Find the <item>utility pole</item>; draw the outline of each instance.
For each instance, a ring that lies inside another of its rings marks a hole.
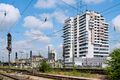
[[[65,48],[63,44],[63,68],[65,68]]]
[[[17,60],[18,59],[18,55],[16,51],[15,56],[15,60]]]
[[[82,0],[78,0],[77,5],[77,15],[81,14],[83,11],[83,10],[87,11],[87,4],[83,3],[83,1]]]
[[[75,61],[74,59],[75,58],[75,55],[74,55],[74,38],[73,38],[73,41],[72,41],[72,63],[73,63],[73,67],[74,67]],[[74,37],[74,36],[73,36]]]
[[[32,55],[33,57],[32,53],[32,49],[30,52],[30,64],[32,68]]]
[[[32,51],[30,51],[30,59],[32,59]]]
[[[50,59],[51,51],[51,47],[49,45],[48,47],[48,59]]]
[[[4,57],[2,57],[2,66],[4,66]]]
[[[15,61],[17,67],[18,61],[18,53],[16,51],[15,56]]]
[[[12,51],[12,36],[9,32],[7,35],[7,44],[8,56],[8,61],[10,67],[10,55]]]

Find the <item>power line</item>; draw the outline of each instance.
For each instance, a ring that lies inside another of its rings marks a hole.
[[[84,6],[86,9],[84,10],[87,10],[87,5],[82,3],[82,0],[81,0],[76,3],[77,5],[77,7],[75,7],[62,0],[59,1],[61,1],[65,4],[77,11],[78,14],[79,8],[83,8]],[[80,9],[80,10],[81,10],[82,9]]]
[[[100,13],[104,13],[108,11],[113,8],[118,7],[116,6],[120,6],[120,2],[116,4],[100,12]]]
[[[22,17],[25,13],[25,12],[30,6],[33,0],[30,0],[28,4],[22,12],[20,13]],[[16,22],[9,28],[8,32],[10,32],[15,25],[18,23]]]
[[[104,12],[108,11],[113,8],[119,6],[117,3],[116,5],[115,5],[112,7],[106,9],[100,12],[100,13],[104,13]],[[27,8],[28,10],[28,8],[32,2],[32,0],[31,0],[27,7],[25,8],[21,14],[23,15],[25,12]],[[62,31],[64,29],[61,29],[57,31],[50,34],[49,35],[55,34]],[[76,10],[76,8],[68,4],[62,0],[60,1],[62,1],[66,4],[70,6],[71,7]],[[30,41],[30,42],[36,40],[41,39],[39,38],[35,39]],[[119,2],[119,4],[120,4],[120,3]]]
[[[104,13],[108,11],[113,8],[118,7],[116,6],[120,6],[120,2],[116,4],[100,12],[100,13]],[[61,1],[65,4],[72,8],[73,8],[73,9],[78,11],[78,8],[75,7],[69,4],[62,0],[59,1]],[[84,6],[86,7],[87,10],[87,5],[81,5]],[[80,1],[80,3],[81,3],[81,2]]]
[[[11,4],[13,5],[15,2],[15,0],[13,0]]]
[[[106,9],[100,12],[101,13],[103,13],[115,7],[119,6],[120,3],[119,3],[115,5],[113,5],[113,6]],[[77,9],[69,4],[68,5],[65,1],[61,0],[63,2],[69,6],[77,10]],[[56,33],[60,32],[64,29],[61,29],[57,31],[49,35],[52,35]],[[110,20],[109,19],[109,21],[110,21]]]
[[[103,13],[109,11],[109,10],[118,6],[120,6],[120,3],[116,4],[100,12],[101,13]],[[62,0],[61,1],[68,5],[67,3]],[[62,29],[60,30],[58,30],[58,32],[64,30]],[[71,7],[71,6],[70,5],[70,7]],[[72,7],[73,7],[73,6],[72,5]],[[110,20],[109,19],[109,21],[110,21]],[[57,33],[57,32],[56,31],[56,33]]]
[[[99,13],[103,13],[115,7],[119,6],[120,3],[119,3],[115,5],[102,11]],[[25,8],[21,14],[23,15],[25,12],[27,8],[28,10],[28,8],[32,2],[32,0],[31,0],[26,8]],[[76,10],[77,10],[77,8],[72,6],[72,5],[69,4],[62,0],[61,0],[62,2]],[[59,32],[63,30],[64,29],[61,29],[51,34],[48,35],[52,35]],[[36,38],[35,40],[37,40]]]
[[[61,29],[48,35],[49,36],[53,34],[55,34],[62,31],[64,29]]]
[[[26,8],[22,11],[21,15],[24,15],[25,11],[29,8],[33,0],[30,0]]]
[[[6,15],[6,11],[0,11],[0,12],[4,12],[4,14],[2,15],[4,15],[2,20],[1,21],[0,25],[2,25],[5,19]]]
[[[62,0],[59,1],[61,1],[65,4],[74,9],[77,10],[77,8],[69,4]]]
[[[47,36],[51,37],[51,35],[55,34],[62,31],[64,29],[61,29],[57,31],[47,35]],[[28,43],[41,39],[41,37],[39,37],[37,38],[26,42]],[[42,36],[44,35],[34,34],[33,32],[34,35]]]
[[[0,24],[1,25],[2,25],[5,19],[7,14],[6,10],[5,8],[4,15],[4,16]],[[12,1],[14,2],[10,3],[13,5],[15,2],[15,0]]]

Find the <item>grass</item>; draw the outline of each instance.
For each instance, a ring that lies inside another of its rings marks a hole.
[[[47,73],[51,74],[62,75],[70,76],[81,77],[94,78],[100,78],[98,79],[103,78],[106,76],[97,74],[86,73],[75,71],[77,70],[70,71],[66,72],[68,71],[62,71],[58,70],[60,71],[52,71]]]
[[[12,66],[0,66],[0,68],[1,68],[5,69],[3,68],[7,69],[5,68],[13,69],[17,69],[24,70],[28,70],[32,68],[24,68]]]
[[[105,77],[105,75],[94,74],[88,73],[90,72],[86,73],[80,72],[73,69],[72,71],[68,71],[54,70],[49,71],[51,72],[46,72],[46,73],[58,75],[63,75],[70,76],[81,77],[94,78],[99,78],[100,79]],[[0,67],[1,68],[7,68],[16,69],[25,70],[29,70],[24,68],[22,69],[18,67],[14,67],[4,66],[5,67],[1,66]],[[11,70],[10,72],[12,72]],[[8,72],[9,72],[9,71],[8,70]]]

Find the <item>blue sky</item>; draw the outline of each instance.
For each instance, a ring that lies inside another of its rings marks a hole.
[[[65,2],[70,5],[77,7],[76,4],[79,0],[39,0],[33,0],[27,9],[26,8],[30,2],[32,0],[0,0],[0,44],[1,54],[0,59],[1,61],[3,56],[4,58],[4,60],[7,61],[7,52],[5,48],[6,48],[6,36],[7,32],[11,32],[11,33],[13,36],[13,51],[11,55],[13,61],[14,57],[14,53],[17,52],[18,52],[19,58],[21,57],[25,58],[28,53],[29,55],[29,51],[32,50],[33,50],[33,54],[36,55],[40,53],[44,56],[47,57],[47,46],[49,45],[56,49],[57,54],[57,58],[62,58],[62,32],[54,33],[55,32],[61,29],[62,29],[64,20],[69,17],[71,16],[75,16],[77,14],[75,9],[72,8],[64,3]],[[101,13],[109,24],[110,51],[115,48],[118,47],[120,47],[119,41],[120,37],[119,33],[120,29],[120,6],[117,6],[105,12]],[[114,5],[120,3],[120,1],[118,0],[83,0],[83,4],[87,4],[88,10],[92,10],[96,11],[101,12]],[[4,18],[4,11],[6,11],[7,14]],[[47,17],[48,20],[44,23],[44,19]],[[117,31],[114,31],[113,25],[114,26],[115,26]],[[19,52],[23,51],[24,53],[22,54]]]

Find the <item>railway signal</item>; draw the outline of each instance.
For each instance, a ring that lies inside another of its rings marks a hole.
[[[10,55],[12,51],[12,36],[9,32],[7,35],[7,47],[8,53],[8,57],[9,67],[10,65]]]

